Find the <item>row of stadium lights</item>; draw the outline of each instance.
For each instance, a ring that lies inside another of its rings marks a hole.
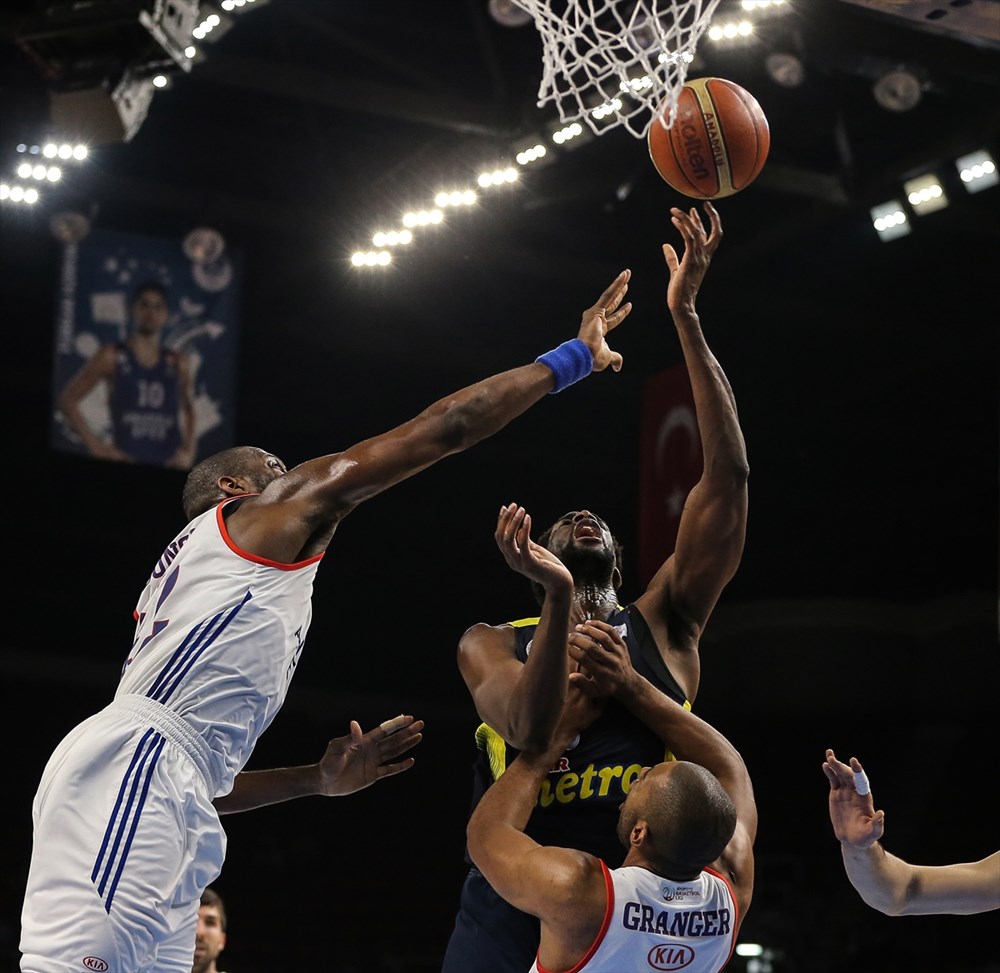
[[[88,157],[88,147],[82,144],[59,143],[53,141],[40,145],[19,144],[16,149],[19,154],[37,157],[20,162],[16,168],[16,178],[22,182],[6,181],[0,182],[0,201],[31,205],[39,203],[43,198],[36,185],[59,182],[65,173],[58,165],[44,165],[39,158],[49,160],[61,160],[66,163],[83,162]],[[191,30],[191,40],[199,42],[215,40],[225,32],[231,21],[215,12],[210,12]],[[237,13],[266,4],[266,0],[220,0],[217,5],[224,14]],[[161,90],[170,84],[167,74],[157,74],[151,80],[154,87]],[[190,43],[183,50],[184,57],[189,61],[194,61],[199,55],[198,48]]]
[[[26,158],[18,164],[15,173],[19,182],[0,182],[0,202],[33,205],[41,201],[42,195],[32,182],[41,184],[58,182],[62,179],[63,171],[59,165],[51,165],[40,160],[61,160],[68,163],[85,161],[88,156],[87,145],[49,142],[42,145],[17,144],[16,150],[19,155],[33,158]]]
[[[377,231],[372,236],[373,249],[355,251],[350,259],[354,267],[385,267],[392,263],[392,247],[409,245],[414,239],[411,230],[419,226],[438,225],[444,221],[443,209],[449,206],[473,206],[479,197],[471,189],[437,194],[434,210],[405,213],[402,220],[404,229],[400,231]],[[707,36],[712,40],[718,42],[748,37],[753,33],[753,24],[747,20],[710,27]],[[520,177],[517,169],[510,167],[505,169],[482,173],[478,178],[478,185],[484,189],[515,183]],[[572,122],[553,132],[550,137],[554,144],[561,146],[584,134],[584,127],[578,122]],[[786,6],[786,0],[742,0],[742,7],[749,12],[780,12],[779,8]],[[545,157],[547,153],[545,145],[538,143],[518,152],[515,157],[518,165],[524,167]],[[652,77],[642,76],[619,84],[623,94],[637,93],[646,90],[654,84]],[[614,98],[590,111],[597,120],[613,115],[624,106],[620,98]],[[662,64],[675,59],[675,55],[661,54],[658,59]],[[680,57],[689,62],[694,57],[686,52]]]
[[[922,216],[949,206],[947,195],[937,176],[933,174],[925,174],[903,182],[903,187],[908,205],[916,215]],[[976,193],[1000,183],[996,161],[985,149],[958,158],[955,163],[956,170],[967,192]],[[907,235],[912,231],[903,201],[894,199],[871,208],[870,213],[873,227],[884,242]]]

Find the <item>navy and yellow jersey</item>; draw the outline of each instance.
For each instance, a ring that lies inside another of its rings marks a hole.
[[[657,735],[617,701],[609,700],[602,714],[579,736],[577,744],[565,752],[542,785],[536,806],[524,831],[538,843],[585,850],[617,868],[626,853],[616,837],[619,808],[640,769],[672,758]],[[684,693],[664,664],[644,618],[634,604],[617,610],[606,620],[623,635],[634,669],[676,702],[690,709]],[[505,743],[495,730],[483,722],[476,732],[478,751],[475,767],[473,809],[487,787],[502,774],[519,751]],[[527,660],[538,618],[510,622],[515,628],[516,658],[523,663]]]

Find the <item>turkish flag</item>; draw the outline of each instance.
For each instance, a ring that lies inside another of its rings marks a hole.
[[[683,363],[665,370],[647,380],[643,393],[642,415],[640,429],[638,567],[641,585],[644,589],[674,548],[683,505],[690,490],[699,480],[704,465],[693,397],[686,367]]]

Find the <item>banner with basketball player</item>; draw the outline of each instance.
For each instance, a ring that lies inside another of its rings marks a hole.
[[[186,469],[200,459],[233,444],[240,260],[217,231],[203,226],[178,239],[162,239],[101,228],[65,236],[56,312],[52,395],[51,445],[56,450],[123,462]]]
[[[686,366],[682,363],[652,376],[644,386],[640,427],[640,444],[637,560],[641,587],[645,587],[668,556],[673,552],[682,510],[688,494],[702,474],[703,459],[692,391]]]

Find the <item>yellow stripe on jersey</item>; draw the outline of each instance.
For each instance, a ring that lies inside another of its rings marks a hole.
[[[491,727],[483,722],[476,731],[476,744],[487,756],[493,781],[499,779],[506,769],[506,745],[501,736]]]

